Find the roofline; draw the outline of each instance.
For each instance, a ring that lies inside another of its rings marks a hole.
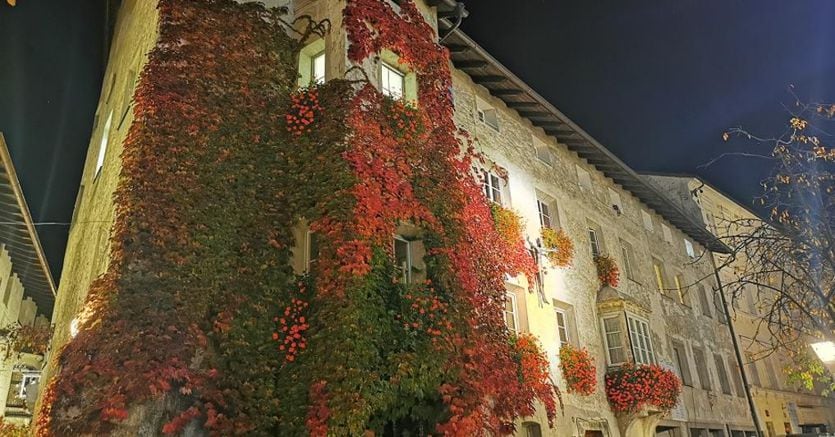
[[[508,69],[460,29],[453,29],[444,43],[450,51],[453,65],[461,64],[460,70],[469,75],[474,82],[486,87],[493,96],[502,100],[512,109],[522,107],[533,108],[528,111],[516,109],[520,116],[529,120],[534,126],[542,128],[547,135],[551,136],[585,159],[592,165],[667,220],[674,226],[713,252],[730,253],[731,249],[706,229],[704,223],[700,223],[695,220],[611,152]],[[490,67],[499,74],[492,73],[488,76],[471,74],[464,69],[483,71]],[[510,97],[523,95],[532,101],[512,101]],[[474,54],[478,61],[460,59],[470,53]],[[439,19],[439,27],[451,25]]]
[[[42,270],[47,280],[53,299],[56,295],[56,287],[37,232],[27,203],[24,196],[4,135],[0,131],[0,161],[8,174],[11,188],[24,219],[25,225]]]

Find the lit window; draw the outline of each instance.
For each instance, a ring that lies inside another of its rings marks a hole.
[[[621,323],[618,317],[603,318],[603,324],[608,361],[610,365],[616,365],[626,362],[626,358],[624,350]]]
[[[507,327],[510,332],[514,334],[518,333],[518,329],[517,308],[516,296],[507,292],[505,299],[505,305],[504,309],[505,321]]]
[[[388,64],[382,62],[381,75],[381,83],[382,93],[394,99],[402,99],[404,93],[405,76],[401,72]]]
[[[561,347],[569,343],[568,319],[565,311],[557,309],[555,310],[557,323],[557,329],[559,337]]]
[[[688,239],[684,239],[685,248],[686,250],[686,254],[691,258],[696,258],[696,256],[693,244]]]
[[[653,257],[653,268],[655,276],[657,288],[660,293],[666,294],[665,273],[663,263],[659,260]]]
[[[502,186],[500,177],[493,173],[485,170],[482,175],[483,177],[483,187],[485,195],[489,201],[502,205]]]
[[[647,322],[628,314],[627,319],[630,337],[632,344],[632,349],[634,361],[639,364],[653,364],[655,361],[654,353],[651,341],[650,329]]]
[[[411,243],[399,236],[395,236],[394,241],[394,249],[395,265],[400,281],[405,284],[410,282],[411,278],[412,263],[411,252]]]
[[[105,158],[109,140],[109,135],[112,123],[112,118],[113,114],[112,109],[108,115],[105,125],[104,125],[99,148],[94,176],[98,176],[103,166]]]
[[[675,284],[679,299],[680,303],[685,304],[685,299],[684,280],[682,274],[676,274],[674,277]]]
[[[589,227],[588,230],[589,237],[591,250],[593,257],[598,257],[602,254],[601,250],[599,237],[596,229],[592,227]]]
[[[548,203],[540,199],[537,199],[537,203],[540,222],[541,228],[551,228],[552,226],[551,211]]]
[[[323,51],[311,57],[311,82],[314,84],[321,84],[325,82],[325,75],[326,61],[325,52]]]

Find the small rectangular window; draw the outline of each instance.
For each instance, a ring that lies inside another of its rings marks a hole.
[[[772,362],[770,358],[766,358],[764,361],[766,368],[769,381],[770,387],[776,389],[780,389],[780,386],[778,377]]]
[[[566,312],[560,309],[556,309],[557,329],[561,347],[569,343],[569,339],[568,318]]]
[[[621,321],[619,317],[603,318],[603,325],[608,358],[610,365],[616,365],[626,362],[626,359],[623,342]]]
[[[695,364],[700,382],[701,388],[705,390],[711,390],[711,383],[709,377],[707,366],[704,353],[700,348],[693,347],[694,358]]]
[[[684,239],[684,243],[687,256],[691,258],[692,259],[696,258],[696,254],[692,242],[687,239]]]
[[[556,207],[552,203],[545,199],[541,198],[537,198],[537,204],[540,223],[542,228],[558,228],[558,219]]]
[[[692,386],[692,377],[690,372],[690,368],[685,347],[682,343],[674,341],[672,345],[674,358],[683,384],[688,386]]]
[[[718,354],[714,354],[714,359],[717,370],[718,375],[721,389],[724,394],[731,394],[731,390],[729,381],[723,358]]]
[[[326,61],[325,52],[323,51],[315,55],[311,59],[311,80],[313,84],[322,84],[325,82],[326,66]]]
[[[665,279],[666,275],[663,263],[657,258],[652,259],[653,264],[653,268],[656,281],[656,285],[659,292],[666,295],[667,291],[667,288]]]
[[[381,86],[383,94],[394,99],[402,99],[404,92],[405,76],[395,68],[386,63],[382,63],[381,74]]]
[[[484,170],[482,173],[483,181],[483,187],[485,195],[489,201],[501,205],[503,204],[502,199],[502,181],[499,176],[492,172]]]
[[[673,240],[670,228],[666,225],[662,223],[662,233],[665,241],[669,242],[667,243],[672,243]]]
[[[650,329],[646,321],[628,314],[627,319],[631,342],[634,361],[639,364],[655,364],[655,359],[651,340]]]
[[[306,266],[307,272],[311,272],[311,270],[315,263],[318,258],[319,250],[319,246],[318,235],[308,230],[306,237],[306,248],[305,252],[306,260]]]
[[[634,258],[632,245],[625,240],[621,239],[621,244],[623,263],[623,268],[625,272],[628,279],[635,280],[633,261]]]
[[[651,215],[644,210],[641,211],[642,215],[642,219],[644,227],[647,231],[653,231],[654,227],[653,228],[653,223]]]
[[[715,311],[716,309],[717,318],[721,323],[726,324],[728,323],[724,308],[722,304],[721,296],[719,295],[719,291],[715,291],[713,296]]]
[[[751,354],[746,353],[748,375],[751,385],[757,386],[761,386],[761,382],[759,372],[756,363],[753,358]]]
[[[610,198],[610,206],[614,211],[618,215],[622,215],[624,212],[624,208],[621,199],[620,195],[613,189],[609,188],[608,190]]]
[[[581,189],[592,191],[592,185],[591,178],[589,172],[579,166],[576,166],[576,170],[578,178],[578,184]]]
[[[702,314],[708,317],[712,317],[712,313],[711,313],[707,290],[704,285],[700,284],[699,287],[699,297],[700,305],[702,310]]]
[[[731,372],[732,378],[734,382],[736,393],[738,397],[745,397],[745,393],[744,388],[742,381],[741,375],[741,371],[738,363],[734,362],[731,367]]]
[[[498,113],[495,109],[489,108],[479,109],[478,112],[479,121],[480,121],[494,130],[499,131]]]
[[[411,254],[411,243],[399,236],[395,236],[394,241],[394,248],[395,266],[401,283],[406,284],[410,282],[411,278],[412,263]]]
[[[593,257],[598,257],[602,255],[600,242],[597,230],[593,227],[589,227],[588,231],[590,242],[590,246]]]
[[[518,334],[518,314],[516,298],[515,294],[507,293],[506,295],[504,312],[506,325],[509,331],[513,334]]]
[[[679,273],[674,276],[674,279],[678,297],[680,303],[686,305],[686,292],[684,286],[685,281],[684,280],[683,275]]]
[[[549,166],[552,166],[555,160],[554,155],[547,144],[534,136],[533,139],[533,143],[535,148],[537,159],[541,162]]]

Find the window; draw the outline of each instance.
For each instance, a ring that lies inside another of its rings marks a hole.
[[[722,304],[722,300],[718,290],[714,292],[713,301],[714,299],[714,306],[717,315],[717,319],[722,323],[727,324],[728,322],[723,305]]]
[[[662,223],[662,233],[664,238],[668,243],[672,243],[672,236],[670,228],[666,225]]]
[[[315,263],[318,258],[319,248],[318,235],[308,230],[306,236],[306,242],[305,259],[306,271],[310,272],[312,267]]]
[[[683,384],[688,386],[692,386],[692,377],[690,372],[690,368],[684,344],[676,341],[673,341],[672,345],[673,353],[676,365]]]
[[[615,212],[619,216],[623,214],[624,210],[620,195],[613,189],[609,188],[608,190],[610,198],[610,206]]]
[[[660,293],[665,294],[667,289],[665,281],[665,276],[666,276],[663,263],[658,259],[653,257],[652,261],[653,263],[653,270],[655,275],[656,283],[657,288]]]
[[[542,197],[537,196],[537,204],[540,224],[542,228],[559,228],[559,219],[556,205],[552,202]]]
[[[486,170],[484,170],[482,175],[483,177],[483,185],[485,196],[492,202],[501,205],[503,204],[502,199],[502,183],[501,178],[494,173]]]
[[[679,301],[681,304],[686,305],[685,292],[684,285],[685,281],[681,273],[674,275],[674,279],[677,292]]]
[[[524,437],[540,437],[542,436],[540,424],[533,422],[523,422]]]
[[[395,270],[397,270],[400,281],[405,284],[410,282],[411,278],[412,263],[411,254],[411,243],[399,236],[395,236],[394,241]]]
[[[722,356],[718,354],[714,354],[714,359],[720,384],[721,389],[724,394],[731,394],[731,390],[726,368]]]
[[[745,394],[741,376],[741,371],[738,363],[734,362],[730,370],[735,387],[737,396],[740,397],[745,397]]]
[[[621,245],[624,270],[628,279],[635,280],[633,261],[633,249],[630,243],[622,239],[620,241]]]
[[[322,84],[325,82],[325,78],[326,60],[325,53],[326,52],[322,51],[311,57],[311,83],[316,84]]]
[[[702,314],[708,317],[712,317],[710,309],[709,300],[708,300],[706,287],[702,283],[699,286],[699,297],[700,305],[702,310]]]
[[[507,327],[510,332],[514,334],[518,333],[518,320],[517,315],[518,313],[517,308],[516,295],[507,292],[505,300],[505,306],[504,310],[505,316],[505,322]]]
[[[696,258],[694,247],[692,243],[692,242],[687,239],[684,239],[684,243],[687,256],[691,258],[692,259]]]
[[[705,358],[704,353],[700,348],[695,348],[694,346],[693,351],[695,364],[700,382],[701,388],[705,390],[711,390],[711,383],[710,381]]]
[[[592,189],[592,184],[589,172],[583,169],[579,166],[576,166],[576,168],[578,179],[578,184],[582,190],[583,189],[591,191]]]
[[[533,137],[533,143],[536,151],[536,155],[539,161],[549,166],[552,166],[555,160],[555,158],[548,145],[544,142],[540,140],[536,137]]]
[[[644,210],[641,211],[641,212],[643,224],[645,229],[650,232],[653,231],[653,223],[651,215]]]
[[[498,113],[496,109],[483,100],[478,97],[476,101],[477,107],[477,112],[478,120],[488,126],[495,131],[499,131],[499,126]]]
[[[654,353],[651,341],[650,329],[646,321],[627,314],[627,319],[630,337],[632,344],[632,349],[634,361],[639,364],[653,364],[655,361]]]
[[[95,172],[94,173],[94,177],[98,176],[103,166],[105,158],[109,140],[109,135],[112,123],[113,110],[111,110],[108,115],[107,119],[103,128],[96,164]]]
[[[764,360],[765,364],[768,378],[769,378],[769,383],[771,388],[778,389],[780,388],[779,380],[771,359],[767,358]]]
[[[608,361],[610,365],[616,365],[626,362],[626,359],[623,342],[621,321],[619,317],[603,318],[603,324],[606,348]]]
[[[394,99],[401,99],[404,95],[405,75],[387,63],[381,63],[381,89],[383,94]]]
[[[17,397],[21,399],[26,399],[29,387],[34,384],[38,382],[40,378],[40,373],[24,372],[18,390]]]
[[[602,254],[600,242],[598,232],[595,228],[590,226],[588,229],[588,233],[589,235],[591,252],[594,258],[598,257]]]
[[[557,329],[559,337],[561,347],[569,343],[568,317],[565,311],[558,309],[555,310],[557,323]]]
[[[761,382],[760,377],[756,363],[753,358],[750,354],[746,354],[748,375],[750,380],[750,383],[755,386],[761,386]]]

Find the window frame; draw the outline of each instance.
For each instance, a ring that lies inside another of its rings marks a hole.
[[[707,391],[712,391],[712,382],[710,378],[708,367],[708,363],[706,360],[706,351],[700,347],[694,347],[693,348],[694,362],[695,362],[700,384],[700,388]],[[698,359],[698,358],[700,355],[702,359],[701,366]]]
[[[667,296],[666,271],[664,263],[658,258],[653,256],[652,259],[653,271],[655,278],[655,282],[659,292],[662,296]]]
[[[305,233],[305,248],[304,252],[305,258],[305,271],[309,273],[312,271],[312,267],[318,259],[319,252],[318,247],[318,238],[315,233],[308,228]],[[316,254],[313,257],[314,245]]]
[[[519,335],[519,311],[518,309],[517,296],[513,293],[508,290],[505,294],[506,298],[504,307],[503,312],[505,324],[510,332],[515,335]],[[511,303],[511,310],[510,314],[512,315],[514,327],[512,328],[507,325],[507,303],[508,299]]]
[[[693,379],[687,352],[686,347],[684,343],[676,340],[671,340],[671,347],[674,357],[676,366],[683,385],[693,387]]]
[[[627,279],[634,281],[636,281],[635,273],[634,258],[634,249],[632,245],[627,241],[622,238],[620,239],[621,247],[621,253],[623,260],[623,264]]]
[[[411,271],[413,266],[411,242],[400,235],[395,235],[392,243],[393,253],[395,264],[395,269],[401,272],[399,280],[400,279],[401,284],[407,284],[411,283]],[[406,247],[406,266],[397,265],[397,242],[405,243]]]
[[[634,362],[638,364],[644,364],[651,365],[657,362],[652,341],[651,328],[648,320],[631,313],[626,312],[627,329],[629,336],[632,353]],[[633,333],[639,336],[637,340],[643,340],[646,344],[637,346],[640,350],[636,351],[636,338],[633,337]],[[638,352],[642,352],[649,361],[638,360]],[[637,325],[639,329],[633,332],[633,325]]]
[[[601,332],[602,330],[607,363],[611,366],[618,366],[628,362],[627,349],[628,351],[628,345],[624,343],[624,328],[622,314],[612,315],[600,317]],[[615,362],[612,359],[611,349],[619,349],[623,360]],[[617,324],[618,330],[611,332],[607,330],[606,320],[614,320]],[[610,335],[618,339],[620,345],[613,347],[608,340]]]
[[[560,308],[554,308],[557,331],[558,340],[560,341],[560,347],[571,344],[571,337],[569,319],[568,311],[564,309]],[[560,326],[560,318],[562,318],[562,326]],[[566,338],[563,340],[562,336],[563,332]]]
[[[322,50],[310,56],[310,85],[317,85],[324,84],[326,81],[327,61],[326,52],[323,48]],[[321,78],[317,77],[317,62],[320,58],[322,62]]]
[[[686,238],[684,239],[683,239],[685,247],[685,252],[687,256],[691,259],[696,259],[696,256],[694,244],[688,239]]]
[[[502,178],[498,174],[486,169],[482,169],[482,188],[487,200],[500,206],[504,206],[504,183]],[[498,199],[494,198],[498,196]]]
[[[717,352],[713,354],[714,359],[714,363],[717,371],[717,375],[719,380],[719,387],[723,394],[733,395],[732,391],[729,377],[723,356]]]
[[[594,259],[603,255],[602,247],[600,239],[598,235],[599,232],[598,229],[593,226],[589,225],[587,229],[590,245],[591,253]]]
[[[99,175],[103,172],[103,168],[110,139],[110,133],[112,126],[113,111],[112,109],[108,112],[108,116],[104,125],[100,139],[99,147],[97,155],[96,165],[93,178],[97,179]]]
[[[384,61],[380,61],[380,89],[381,93],[395,100],[401,100],[405,98],[406,94],[406,74],[399,70],[389,63]],[[399,95],[395,95],[392,91],[391,84],[391,78],[392,74],[399,79],[400,87],[400,91]],[[387,88],[386,86],[387,81],[389,86]]]

